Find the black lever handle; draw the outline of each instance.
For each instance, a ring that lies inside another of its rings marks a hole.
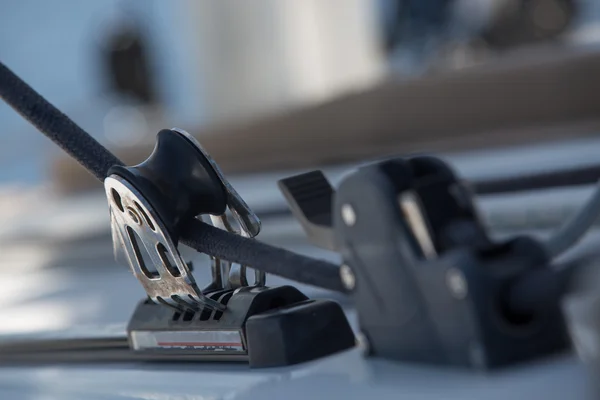
[[[294,216],[301,224],[308,238],[316,245],[323,248],[331,250],[336,250],[332,227],[332,206],[334,191],[329,182],[322,172],[317,170],[283,179],[278,182],[279,188],[287,201]]]

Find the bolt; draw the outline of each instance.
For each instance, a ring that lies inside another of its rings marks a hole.
[[[140,225],[141,225],[141,220],[138,214],[133,208],[129,207],[127,207],[127,213],[129,217],[135,224]]]
[[[455,268],[449,268],[446,273],[446,283],[452,294],[455,298],[459,299],[463,299],[467,296],[468,290],[468,286],[465,278],[463,274],[459,269]]]
[[[347,226],[353,226],[356,222],[356,215],[355,211],[351,205],[349,204],[343,204],[341,208],[341,212],[342,218],[344,222]]]
[[[348,290],[353,290],[355,286],[355,277],[350,267],[344,264],[340,268],[340,275],[342,282],[343,286]]]
[[[356,336],[356,346],[360,349],[363,356],[369,356],[371,353],[371,348],[370,343],[367,337],[363,332],[359,332]]]

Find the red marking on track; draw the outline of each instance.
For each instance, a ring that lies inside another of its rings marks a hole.
[[[158,342],[157,344],[160,346],[172,347],[187,346],[199,347],[206,346],[211,346],[215,347],[219,346],[242,347],[242,343],[228,342]]]

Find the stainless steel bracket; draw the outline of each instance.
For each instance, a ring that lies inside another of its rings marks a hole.
[[[117,175],[112,175],[105,179],[104,185],[110,208],[112,234],[115,256],[118,260],[123,253],[134,275],[140,282],[152,301],[182,310],[187,309],[197,310],[203,307],[220,310],[224,310],[225,306],[203,295],[189,269],[160,219],[153,208],[142,195],[125,179]],[[144,253],[148,256],[145,261]]]
[[[232,233],[240,234],[245,237],[252,238],[258,235],[261,228],[261,224],[259,219],[224,176],[218,165],[196,139],[185,131],[177,128],[170,129],[180,134],[186,138],[208,161],[211,166],[226,190],[227,196],[227,207],[238,224],[240,228],[239,232],[233,227],[228,218],[227,214],[217,215],[211,215],[210,220],[213,225]],[[226,260],[221,260],[211,256],[213,280],[210,285],[205,289],[225,289],[249,286],[265,286],[266,282],[266,275],[263,271],[255,270],[255,280],[253,284],[249,285],[246,275],[246,266],[242,265],[234,264]]]
[[[261,287],[266,285],[266,275],[263,271],[255,270],[254,284],[250,285],[247,278],[247,268],[245,265],[235,264],[225,260],[221,260],[211,256],[213,275],[213,281],[210,287],[231,288],[236,288],[250,286]],[[250,232],[245,229],[243,224],[240,221],[240,231],[238,232],[231,224],[226,214],[216,216],[210,216],[211,223],[215,226],[233,233],[240,234],[246,237],[252,237]],[[234,216],[237,214],[231,212]]]

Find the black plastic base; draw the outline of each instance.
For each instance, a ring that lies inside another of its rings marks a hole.
[[[228,306],[224,312],[206,311],[181,313],[170,308],[147,301],[139,302],[127,328],[130,347],[136,352],[175,356],[208,361],[245,361],[255,368],[285,366],[312,360],[351,348],[355,345],[355,337],[342,309],[336,302],[328,300],[310,300],[294,287],[284,286],[273,288],[244,288],[235,292],[227,290],[207,294]]]
[[[291,365],[324,357],[336,352],[348,349],[355,345],[355,338],[344,313],[339,304],[330,300],[308,300],[303,302],[250,317],[246,324],[246,335],[248,342],[250,367],[272,367],[284,365]]]

